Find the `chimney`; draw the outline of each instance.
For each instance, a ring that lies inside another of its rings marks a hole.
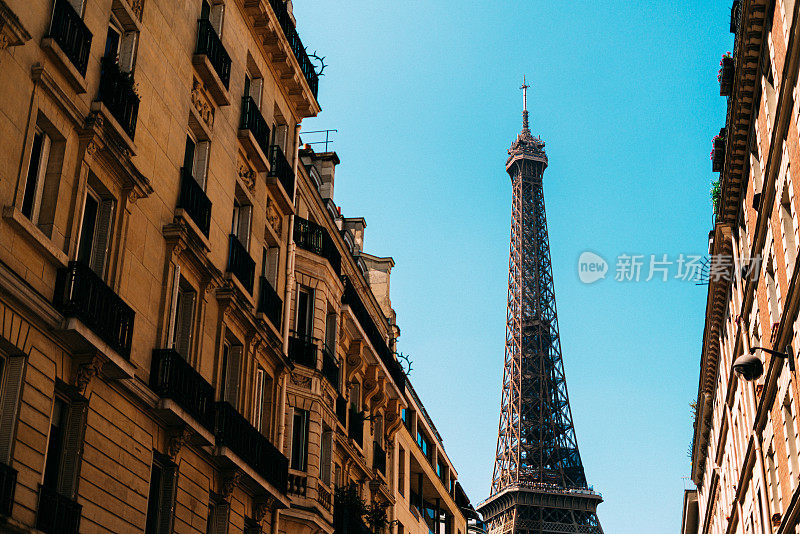
[[[359,253],[363,250],[364,238],[364,231],[366,226],[366,222],[364,218],[358,217],[356,218],[343,218],[343,230],[351,232],[355,246],[355,253]]]
[[[333,198],[334,190],[334,180],[335,168],[340,162],[338,157],[335,152],[316,153],[314,160],[314,165],[318,172],[321,181],[321,185],[319,189],[322,198],[326,200]]]

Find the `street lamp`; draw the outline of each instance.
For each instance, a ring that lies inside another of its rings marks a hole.
[[[736,359],[733,365],[734,371],[745,380],[750,381],[755,380],[761,376],[763,372],[763,365],[760,358],[754,356],[755,350],[761,350],[776,357],[788,359],[790,371],[794,372],[795,368],[794,357],[791,345],[787,345],[784,352],[780,352],[762,347],[751,347],[748,354],[744,354]]]

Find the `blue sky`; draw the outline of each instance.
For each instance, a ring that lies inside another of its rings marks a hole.
[[[395,258],[391,296],[402,332],[399,348],[415,361],[411,379],[438,428],[468,494],[475,504],[488,496],[496,439],[504,342],[511,184],[504,170],[506,151],[521,127],[521,75],[528,75],[531,129],[546,141],[550,165],[545,175],[545,193],[564,362],[578,440],[588,479],[606,498],[598,511],[606,533],[674,533],[679,527],[691,435],[690,404],[696,393],[706,288],[681,280],[620,283],[612,279],[619,254],[643,254],[645,279],[650,255],[703,254],[713,219],[709,198],[711,139],[725,123],[725,104],[715,79],[720,56],[732,47],[728,1],[698,2],[546,1],[458,2],[452,0],[331,2],[297,0],[294,7],[300,35],[309,50],[325,56],[328,66],[320,83],[321,115],[304,123],[304,130],[336,128],[334,147],[342,161],[336,173],[335,197],[345,216],[367,218],[366,251]],[[587,249],[607,259],[611,270],[607,278],[587,286],[577,278],[577,259]]]

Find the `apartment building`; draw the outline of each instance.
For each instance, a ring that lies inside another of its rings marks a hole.
[[[791,0],[736,0],[731,7],[730,29],[733,35],[733,53],[722,57],[719,74],[720,94],[728,99],[724,126],[713,141],[713,172],[719,172],[719,194],[714,200],[714,226],[709,236],[709,253],[713,255],[707,301],[691,457],[691,477],[698,490],[685,492],[682,533],[796,533],[800,519],[800,440],[798,434],[798,400],[797,353],[800,348],[798,268],[798,194],[800,190],[800,121],[797,83],[800,46],[798,35],[798,4]]]

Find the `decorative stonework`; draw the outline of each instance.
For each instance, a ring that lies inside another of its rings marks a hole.
[[[206,124],[209,128],[213,128],[214,118],[214,108],[211,101],[201,83],[196,79],[194,79],[191,94],[191,100],[194,107],[200,117]]]
[[[0,51],[4,50],[10,46],[10,41],[7,35],[3,33],[0,33]]]
[[[86,389],[93,378],[98,375],[102,367],[103,360],[99,354],[95,354],[90,361],[80,365],[77,370],[75,384],[81,395],[85,393]]]
[[[143,0],[127,0],[133,12],[141,22],[143,11]]]
[[[238,484],[241,478],[241,471],[236,470],[228,474],[224,479],[222,485],[222,490],[221,494],[223,500],[228,501],[232,495],[234,490]]]
[[[276,208],[274,203],[271,198],[267,197],[267,204],[266,217],[268,222],[277,235],[281,236],[282,219],[281,215]]]
[[[238,175],[243,183],[252,194],[255,190],[255,182],[256,172],[240,157],[238,163]]]
[[[291,373],[290,378],[292,383],[298,386],[310,389],[311,387],[311,381],[312,383],[311,377],[300,375],[297,373]]]
[[[188,426],[175,430],[169,434],[168,439],[167,452],[169,457],[174,460],[177,456],[183,446],[189,438],[191,434],[191,430]]]
[[[93,157],[97,151],[98,150],[98,146],[96,142],[94,140],[90,140],[87,145],[86,148],[86,154],[91,157]]]

